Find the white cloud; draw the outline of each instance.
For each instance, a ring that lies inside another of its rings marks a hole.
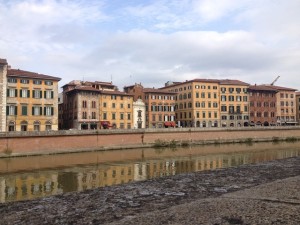
[[[252,83],[268,83],[280,75],[279,84],[296,88],[300,87],[300,79],[297,73],[300,69],[300,15],[298,11],[300,4],[298,0],[281,1],[263,0],[243,0],[239,1],[229,0],[201,0],[151,1],[134,1],[126,2],[122,1],[46,0],[14,0],[8,1],[0,0],[0,58],[7,58],[10,64],[14,67],[61,77],[63,82],[83,78],[93,80],[113,81],[121,87],[137,82],[141,82],[148,86],[154,86],[159,87],[169,80],[178,81],[200,77],[207,78],[233,78]]]

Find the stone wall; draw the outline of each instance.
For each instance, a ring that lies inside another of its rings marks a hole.
[[[106,130],[84,131],[62,131],[40,132],[22,132],[0,133],[0,156],[12,156],[32,154],[44,154],[68,152],[74,152],[90,150],[101,150],[116,149],[131,148],[150,147],[158,140],[165,142],[175,141],[185,143],[194,143],[198,144],[215,143],[240,142],[252,140],[254,141],[279,140],[284,140],[287,138],[295,138],[300,139],[300,127],[250,127],[246,128],[233,129],[213,128],[178,128],[158,129]]]

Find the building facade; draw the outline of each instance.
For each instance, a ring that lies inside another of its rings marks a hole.
[[[178,126],[185,127],[218,127],[220,123],[219,101],[219,81],[212,79],[196,79],[180,83],[179,82],[173,83],[167,83],[165,87],[161,88],[161,89],[169,91],[176,94],[176,104],[175,108],[176,114],[176,121]]]
[[[166,90],[162,90],[153,88],[145,88],[140,84],[135,84],[135,85],[124,87],[124,91],[133,95],[135,101],[140,100],[144,102],[146,107],[145,114],[146,128],[155,128],[172,127],[176,127],[175,120],[175,101],[176,93],[173,93]]]
[[[6,59],[0,59],[0,132],[5,132],[7,127],[6,126],[6,95],[7,77],[7,67],[8,67]]]
[[[276,97],[277,121],[277,125],[293,125],[297,124],[296,117],[296,89],[289,88],[271,85],[270,86],[271,88],[277,91]]]
[[[11,69],[6,60],[0,59],[0,94],[1,98],[0,103],[0,131],[35,131],[58,130],[58,84],[60,78],[52,76],[16,69]]]
[[[226,79],[226,80],[219,80],[220,88],[220,109],[221,127],[234,127],[249,126],[249,99],[248,90],[249,84],[238,80],[231,80]]]
[[[300,124],[300,92],[296,92],[296,115],[297,123]]]
[[[63,129],[76,129],[80,130],[116,128],[125,129],[130,129],[133,125],[133,96],[124,92],[117,91],[117,87],[111,83],[98,81],[94,82],[73,81],[63,86],[63,96],[61,124]]]
[[[276,105],[277,101],[276,99],[276,95],[278,91],[266,85],[252,85],[254,86],[250,86],[248,90],[249,94],[250,108],[250,126],[272,126],[277,125],[277,112]]]
[[[140,99],[137,99],[137,100],[133,102],[133,127],[138,129],[145,128],[146,128],[146,117],[145,119],[146,113],[146,106],[144,102]]]

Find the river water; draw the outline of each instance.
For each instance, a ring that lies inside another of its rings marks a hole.
[[[48,196],[75,191],[81,191],[94,188],[150,179],[155,177],[170,176],[177,174],[197,171],[210,170],[266,161],[291,157],[300,155],[300,142],[290,143],[286,142],[270,143],[235,144],[196,146],[183,148],[145,149],[119,150],[78,153],[28,157],[6,158],[0,159],[0,202],[18,201]]]

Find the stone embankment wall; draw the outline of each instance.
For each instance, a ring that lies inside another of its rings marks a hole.
[[[0,156],[4,157],[13,156],[39,154],[45,154],[74,152],[96,150],[101,150],[131,148],[150,147],[158,140],[162,142],[169,142],[176,141],[178,144],[183,143],[187,144],[191,143],[198,144],[221,143],[243,142],[254,141],[264,141],[285,140],[290,138],[295,139],[300,139],[300,127],[246,127],[244,128],[187,128],[148,129],[124,130],[108,130],[78,131],[74,130],[66,131],[34,132],[20,132],[0,133]]]

